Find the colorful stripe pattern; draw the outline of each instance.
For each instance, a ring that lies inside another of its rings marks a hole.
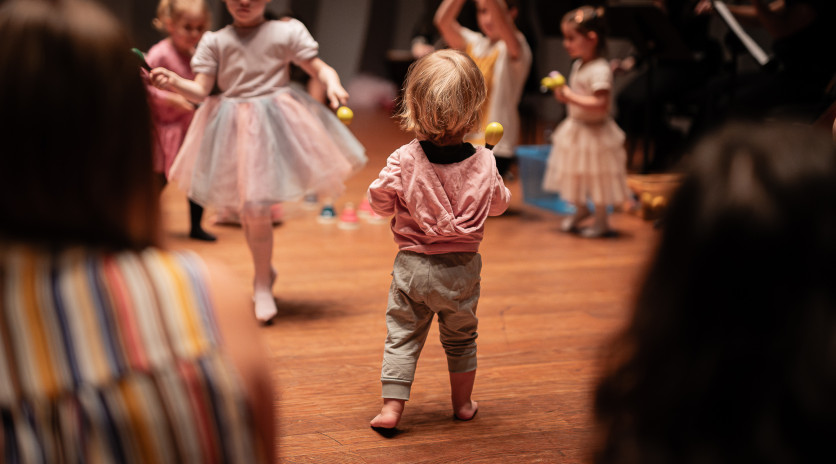
[[[0,463],[176,463],[257,462],[251,418],[237,374],[218,348],[219,336],[210,304],[202,264],[194,254],[149,250],[139,253],[93,254],[78,249],[52,254],[25,247],[0,247]]]

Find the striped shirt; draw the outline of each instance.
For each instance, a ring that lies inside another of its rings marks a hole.
[[[219,349],[219,336],[208,295],[205,269],[196,255],[151,249],[141,252],[97,253],[77,248],[54,253],[24,246],[1,246],[0,251],[0,463],[77,463],[81,462],[172,463],[256,462],[252,420],[237,373]]]

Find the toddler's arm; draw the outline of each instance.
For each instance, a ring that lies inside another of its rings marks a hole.
[[[400,175],[401,171],[398,150],[387,159],[387,166],[382,169],[377,180],[373,181],[368,190],[368,196],[370,205],[375,212],[382,216],[388,216],[394,214],[396,201],[398,201],[398,192],[402,191],[401,180]]]
[[[582,95],[574,91],[566,85],[554,89],[554,94],[556,99],[564,103],[575,105],[591,111],[609,112],[610,90],[601,90],[597,91],[592,95]]]
[[[150,77],[152,84],[159,89],[173,91],[178,93],[190,101],[196,103],[202,102],[210,93],[214,84],[215,77],[211,75],[200,73],[197,74],[194,80],[186,79],[165,68],[158,67],[151,70]]]
[[[497,170],[495,173],[496,178],[494,184],[494,191],[491,198],[491,202],[488,214],[491,216],[498,216],[505,212],[509,205],[511,196],[509,189],[505,185]]]
[[[331,107],[335,109],[347,102],[349,95],[342,85],[337,72],[318,57],[316,57],[299,63],[300,67],[309,75],[316,78],[325,85],[327,97]]]
[[[522,47],[516,34],[517,29],[507,9],[503,0],[486,0],[483,4],[486,9],[490,12],[492,18],[494,18],[496,29],[500,39],[505,43],[508,55],[512,60],[517,60],[522,52]]]
[[[159,89],[148,85],[149,93],[154,100],[161,103],[164,107],[176,109],[182,112],[189,112],[194,111],[195,107],[194,104],[178,93]]]
[[[460,50],[464,50],[466,46],[465,40],[461,33],[462,26],[458,22],[457,18],[466,0],[444,0],[439,6],[434,17],[434,23],[445,42],[452,48]]]
[[[462,50],[466,48],[466,41],[461,32],[462,27],[457,19],[466,0],[444,0],[440,5],[434,17],[434,23],[444,39],[451,48]],[[499,39],[505,43],[509,57],[513,60],[517,60],[522,52],[522,47],[516,34],[517,30],[512,18],[504,4],[501,0],[486,0],[483,4],[493,19]]]

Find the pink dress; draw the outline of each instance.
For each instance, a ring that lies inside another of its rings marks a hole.
[[[602,114],[569,104],[567,118],[559,124],[552,136],[552,147],[542,185],[544,190],[558,192],[565,201],[576,204],[591,200],[594,204],[613,205],[629,200],[631,194],[626,182],[626,152],[623,146],[625,135],[608,113]],[[606,59],[598,58],[582,65],[580,59],[574,62],[568,84],[573,91],[583,95],[591,95],[600,90],[612,90],[612,73]]]
[[[304,93],[289,87],[289,62],[302,62],[318,56],[318,44],[298,20],[283,21],[268,21],[251,28],[238,28],[230,25],[218,31],[205,33],[191,62],[193,72],[215,76],[221,94],[208,97],[197,111],[170,174],[170,179],[176,182],[199,204],[240,211],[245,203],[268,205],[298,199],[311,191],[335,196],[343,193],[343,181],[366,163],[365,149],[332,111]]]
[[[195,111],[169,105],[166,101],[168,91],[158,89],[149,85],[149,97],[156,134],[156,141],[154,155],[154,171],[164,173],[168,178],[168,173],[181,146]],[[193,79],[194,75],[190,66],[191,57],[178,52],[170,39],[164,39],[151,47],[146,56],[146,60],[151,67],[164,67],[187,79]]]

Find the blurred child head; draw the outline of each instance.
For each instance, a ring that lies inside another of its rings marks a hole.
[[[161,0],[157,9],[157,17],[152,21],[155,27],[170,37],[176,49],[181,53],[192,55],[203,34],[210,28],[211,18],[210,12],[205,0]]]
[[[565,14],[561,22],[561,30],[564,38],[562,43],[571,57],[586,60],[593,59],[604,54],[606,49],[606,23],[604,17],[604,11],[602,7],[594,8],[590,6],[582,6]]]
[[[267,5],[271,0],[248,0],[245,4],[240,0],[222,0],[225,4],[227,10],[233,19],[233,24],[238,27],[251,27],[256,26],[262,23],[266,20],[272,19],[273,15],[271,14],[269,19],[265,14]]]
[[[836,350],[836,228],[836,152],[826,131],[809,127],[771,124],[731,126],[701,143],[691,155],[691,164],[667,211],[661,241],[642,284],[632,317],[607,350],[607,362],[596,390],[595,413],[598,436],[597,463],[698,462],[816,462],[823,453],[829,453],[830,437],[836,430]]]
[[[419,59],[411,65],[407,74],[399,115],[402,129],[415,133],[419,139],[428,140],[439,145],[447,145],[460,142],[463,136],[477,125],[481,118],[483,104],[486,98],[486,90],[484,78],[474,62],[463,52],[448,49],[434,52]]]
[[[518,15],[517,0],[474,0],[477,7],[477,22],[482,33],[491,40],[499,40],[499,34],[497,26],[497,22],[504,19],[494,17],[492,11],[484,4],[489,1],[497,1],[498,5],[510,19],[513,23]]]
[[[99,5],[89,0],[8,0],[0,6],[0,108],[0,137],[3,141],[0,164],[0,235],[5,239],[39,242],[55,246],[82,244],[115,248],[139,248],[157,243],[158,237],[158,200],[152,171],[150,110],[136,57],[130,53],[131,43],[117,21]]]

